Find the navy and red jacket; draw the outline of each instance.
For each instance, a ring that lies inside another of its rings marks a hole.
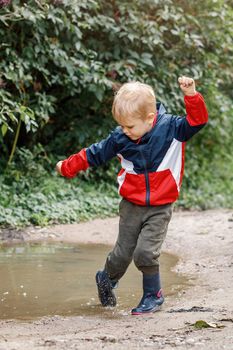
[[[84,149],[78,153],[71,156],[62,162],[61,171],[62,175],[66,177],[73,178],[80,170],[85,170],[89,167],[101,165],[116,156],[120,159],[122,169],[118,173],[119,194],[129,201],[142,206],[157,205],[162,205],[173,202],[178,198],[181,185],[184,167],[184,157],[185,143],[207,123],[208,119],[208,115],[204,99],[200,93],[197,93],[193,96],[185,96],[184,100],[187,114],[186,117],[175,116],[167,113],[164,107],[161,103],[157,103],[157,114],[155,117],[154,125],[150,131],[140,138],[140,142],[132,140],[125,135],[121,127],[117,127],[107,138]]]

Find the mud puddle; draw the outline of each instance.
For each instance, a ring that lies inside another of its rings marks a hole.
[[[28,243],[23,245],[3,246],[0,249],[0,319],[24,319],[28,320],[44,316],[61,315],[65,316],[72,315],[97,315],[111,317],[117,317],[128,315],[131,308],[137,305],[141,296],[141,274],[132,264],[120,282],[116,292],[118,303],[117,307],[113,309],[101,307],[98,300],[95,282],[95,274],[98,269],[102,269],[106,257],[111,247],[103,245],[82,245],[58,243]],[[161,270],[163,289],[166,296],[173,295],[190,283],[187,279],[170,270],[176,265],[178,258],[173,255],[163,253],[161,257]]]

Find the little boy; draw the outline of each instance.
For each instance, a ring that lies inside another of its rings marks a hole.
[[[131,311],[132,315],[137,315],[157,311],[164,301],[161,287],[159,269],[159,258],[162,244],[165,238],[168,226],[172,213],[172,205],[178,197],[181,185],[184,166],[184,153],[185,143],[207,123],[208,116],[203,97],[195,89],[195,83],[193,79],[184,76],[177,79],[185,96],[184,100],[187,114],[186,118],[168,114],[161,103],[157,103],[153,89],[148,85],[138,82],[132,82],[124,84],[115,95],[112,108],[113,117],[119,125],[106,139],[96,143],[63,161],[57,162],[57,171],[62,175],[69,178],[76,176],[78,172],[92,166],[99,166],[117,155],[120,160],[122,168],[118,174],[119,194],[123,197],[119,207],[120,220],[119,225],[119,234],[115,246],[108,256],[103,271],[98,271],[96,275],[96,282],[100,301],[103,306],[116,306],[116,298],[113,290],[133,259],[136,266],[142,273],[143,279],[143,294],[138,306]]]

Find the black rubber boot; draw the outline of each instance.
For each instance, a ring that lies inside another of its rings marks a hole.
[[[115,281],[111,281],[106,271],[104,270],[102,271],[98,271],[96,274],[96,281],[98,292],[99,299],[103,307],[104,306],[116,306],[116,298],[113,289],[117,287],[117,282]]]
[[[140,302],[137,307],[131,310],[131,314],[134,315],[138,315],[150,313],[155,312],[159,310],[164,301],[164,297],[163,297],[161,288],[160,281],[159,273],[158,273],[154,275],[147,275],[143,274],[143,296]]]

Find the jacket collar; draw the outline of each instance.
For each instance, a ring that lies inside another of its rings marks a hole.
[[[157,112],[155,116],[154,123],[153,121],[153,126],[151,130],[136,141],[136,144],[140,144],[149,139],[151,135],[155,126],[159,116],[161,116],[166,113],[166,110],[163,104],[159,102],[155,104],[157,105],[156,106]]]
[[[156,102],[156,107],[158,114],[158,115],[162,115],[166,113],[167,112],[163,104],[159,102],[157,104]]]

